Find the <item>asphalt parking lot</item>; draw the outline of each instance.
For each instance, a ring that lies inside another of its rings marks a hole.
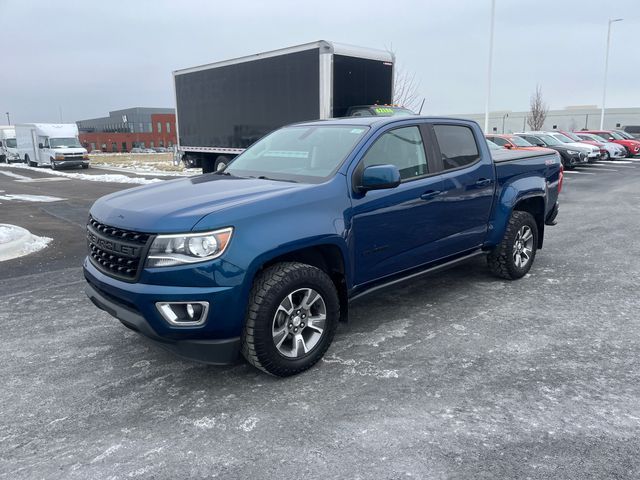
[[[270,378],[244,363],[226,367],[212,367],[181,361],[126,328],[86,300],[80,265],[85,252],[84,227],[89,206],[97,197],[132,185],[77,180],[22,182],[1,173],[10,171],[33,178],[48,178],[48,172],[0,169],[0,192],[57,196],[65,200],[47,203],[0,200],[0,223],[13,223],[54,239],[48,248],[30,256],[0,263],[0,452],[0,478],[118,479],[123,478],[325,479],[478,478],[496,479],[599,478],[640,478],[640,297],[640,159],[602,163],[567,172],[557,226],[549,229],[530,275],[514,283],[491,277],[481,260],[364,298],[352,305],[350,323],[342,325],[324,360],[305,374],[285,379]]]

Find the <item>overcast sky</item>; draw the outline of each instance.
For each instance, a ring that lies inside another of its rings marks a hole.
[[[206,1],[188,0],[60,0],[50,1],[0,0],[3,50],[0,80],[0,113],[11,112],[11,122],[58,122],[61,114],[65,122],[108,115],[107,111],[136,106],[173,107],[172,70],[322,39],[375,48],[393,47],[400,67],[415,73],[426,101],[424,114],[480,113],[484,109],[489,36],[490,0],[361,0]],[[537,82],[551,108],[601,103],[607,22],[609,18],[625,18],[613,26],[607,107],[640,107],[640,0],[497,0],[495,34],[492,110],[525,110]]]

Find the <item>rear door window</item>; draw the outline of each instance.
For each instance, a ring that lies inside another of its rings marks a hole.
[[[433,128],[440,152],[444,170],[451,170],[467,166],[473,164],[481,157],[472,131],[469,127],[461,125],[439,125],[435,124]]]

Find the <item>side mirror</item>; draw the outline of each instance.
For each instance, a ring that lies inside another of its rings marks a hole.
[[[2,141],[0,141],[0,147],[4,146],[3,145]]]
[[[39,143],[38,146],[39,149],[43,149],[44,147],[43,143]]]
[[[375,165],[367,167],[363,171],[359,186],[358,185],[359,190],[364,192],[370,190],[389,189],[397,187],[400,184],[401,180],[399,169],[394,165],[387,164],[385,165]]]
[[[514,147],[511,144],[507,143],[504,146],[504,148],[508,149],[512,149]]]
[[[541,147],[545,147],[545,144],[543,143],[536,143],[536,146]]]

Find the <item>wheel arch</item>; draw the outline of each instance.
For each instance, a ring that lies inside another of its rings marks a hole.
[[[513,207],[512,211],[521,211],[530,213],[534,218],[536,222],[538,233],[537,249],[542,249],[543,244],[545,224],[544,220],[545,216],[545,199],[541,194],[520,199]]]
[[[298,262],[313,266],[325,272],[332,280],[337,290],[340,301],[340,321],[346,321],[348,317],[348,289],[349,275],[347,268],[345,246],[341,246],[336,242],[323,242],[321,243],[311,244],[288,249],[271,252],[262,256],[251,269],[251,285],[259,273],[270,266],[283,262]]]

